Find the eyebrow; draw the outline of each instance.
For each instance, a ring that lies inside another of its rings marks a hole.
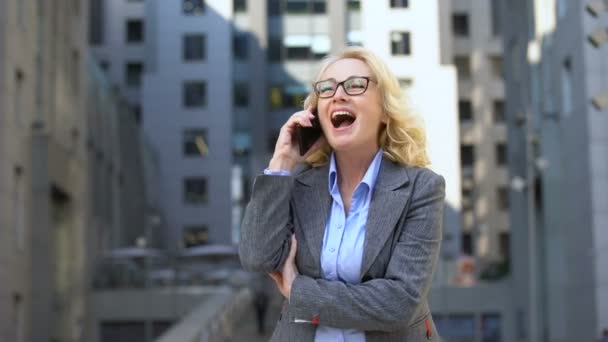
[[[352,75],[341,81],[340,82],[343,82],[353,78],[361,78],[365,77],[370,79],[371,80],[372,80],[372,76],[366,76],[356,75]],[[334,78],[326,78],[328,79],[323,79],[316,82],[315,83],[328,81],[332,81],[338,83],[340,83]]]

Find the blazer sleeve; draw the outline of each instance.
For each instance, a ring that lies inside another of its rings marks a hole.
[[[293,231],[290,209],[291,196],[294,180],[294,176],[266,175],[260,175],[255,178],[250,201],[246,208],[241,228],[241,233],[239,245],[239,256],[244,270],[267,273],[280,270],[288,255],[291,243],[291,235]]]
[[[401,329],[409,323],[420,304],[425,301],[432,281],[432,275],[438,258],[442,232],[443,212],[445,193],[445,183],[444,178],[429,171],[419,175],[412,195],[410,207],[403,222],[404,226],[390,258],[384,278],[375,278],[359,284],[348,284],[338,281],[331,281],[298,275],[292,285],[287,314],[291,322],[318,322],[318,324],[344,329],[354,329],[370,331],[393,331]]]

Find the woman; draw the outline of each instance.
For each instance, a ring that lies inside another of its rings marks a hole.
[[[286,300],[271,341],[418,341],[439,340],[429,309],[427,298],[439,250],[442,231],[444,179],[423,166],[428,164],[424,132],[405,108],[397,80],[381,60],[365,48],[351,47],[336,56],[327,58],[305,103],[306,110],[293,114],[281,129],[272,158],[264,174],[256,177],[250,202],[247,208],[242,226],[240,249],[241,262],[246,269],[269,273]],[[302,158],[294,139],[296,126],[311,127],[315,107],[324,135]],[[296,173],[296,166],[306,160],[308,167]]]

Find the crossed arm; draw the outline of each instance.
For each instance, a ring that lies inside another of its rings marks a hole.
[[[413,192],[409,209],[404,220],[402,229],[387,266],[385,277],[372,279],[356,285],[299,275],[295,266],[295,245],[292,249],[289,203],[293,178],[265,176],[258,177],[243,224],[240,250],[242,262],[245,268],[268,273],[275,272],[273,278],[283,293],[289,300],[287,316],[290,321],[301,319],[310,321],[314,317],[318,318],[319,324],[346,329],[393,331],[404,327],[411,319],[419,305],[426,297],[431,284],[433,269],[438,257],[442,231],[444,188],[444,179],[433,175],[431,179],[424,180]]]

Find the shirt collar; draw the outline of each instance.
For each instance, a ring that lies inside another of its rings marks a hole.
[[[382,159],[383,151],[382,149],[379,149],[374,157],[360,183],[361,184],[365,184],[368,186],[370,195],[372,193],[377,179]],[[335,159],[335,155],[333,150],[330,157],[329,174],[329,190],[328,188],[330,194],[338,194],[337,179],[337,167]]]

